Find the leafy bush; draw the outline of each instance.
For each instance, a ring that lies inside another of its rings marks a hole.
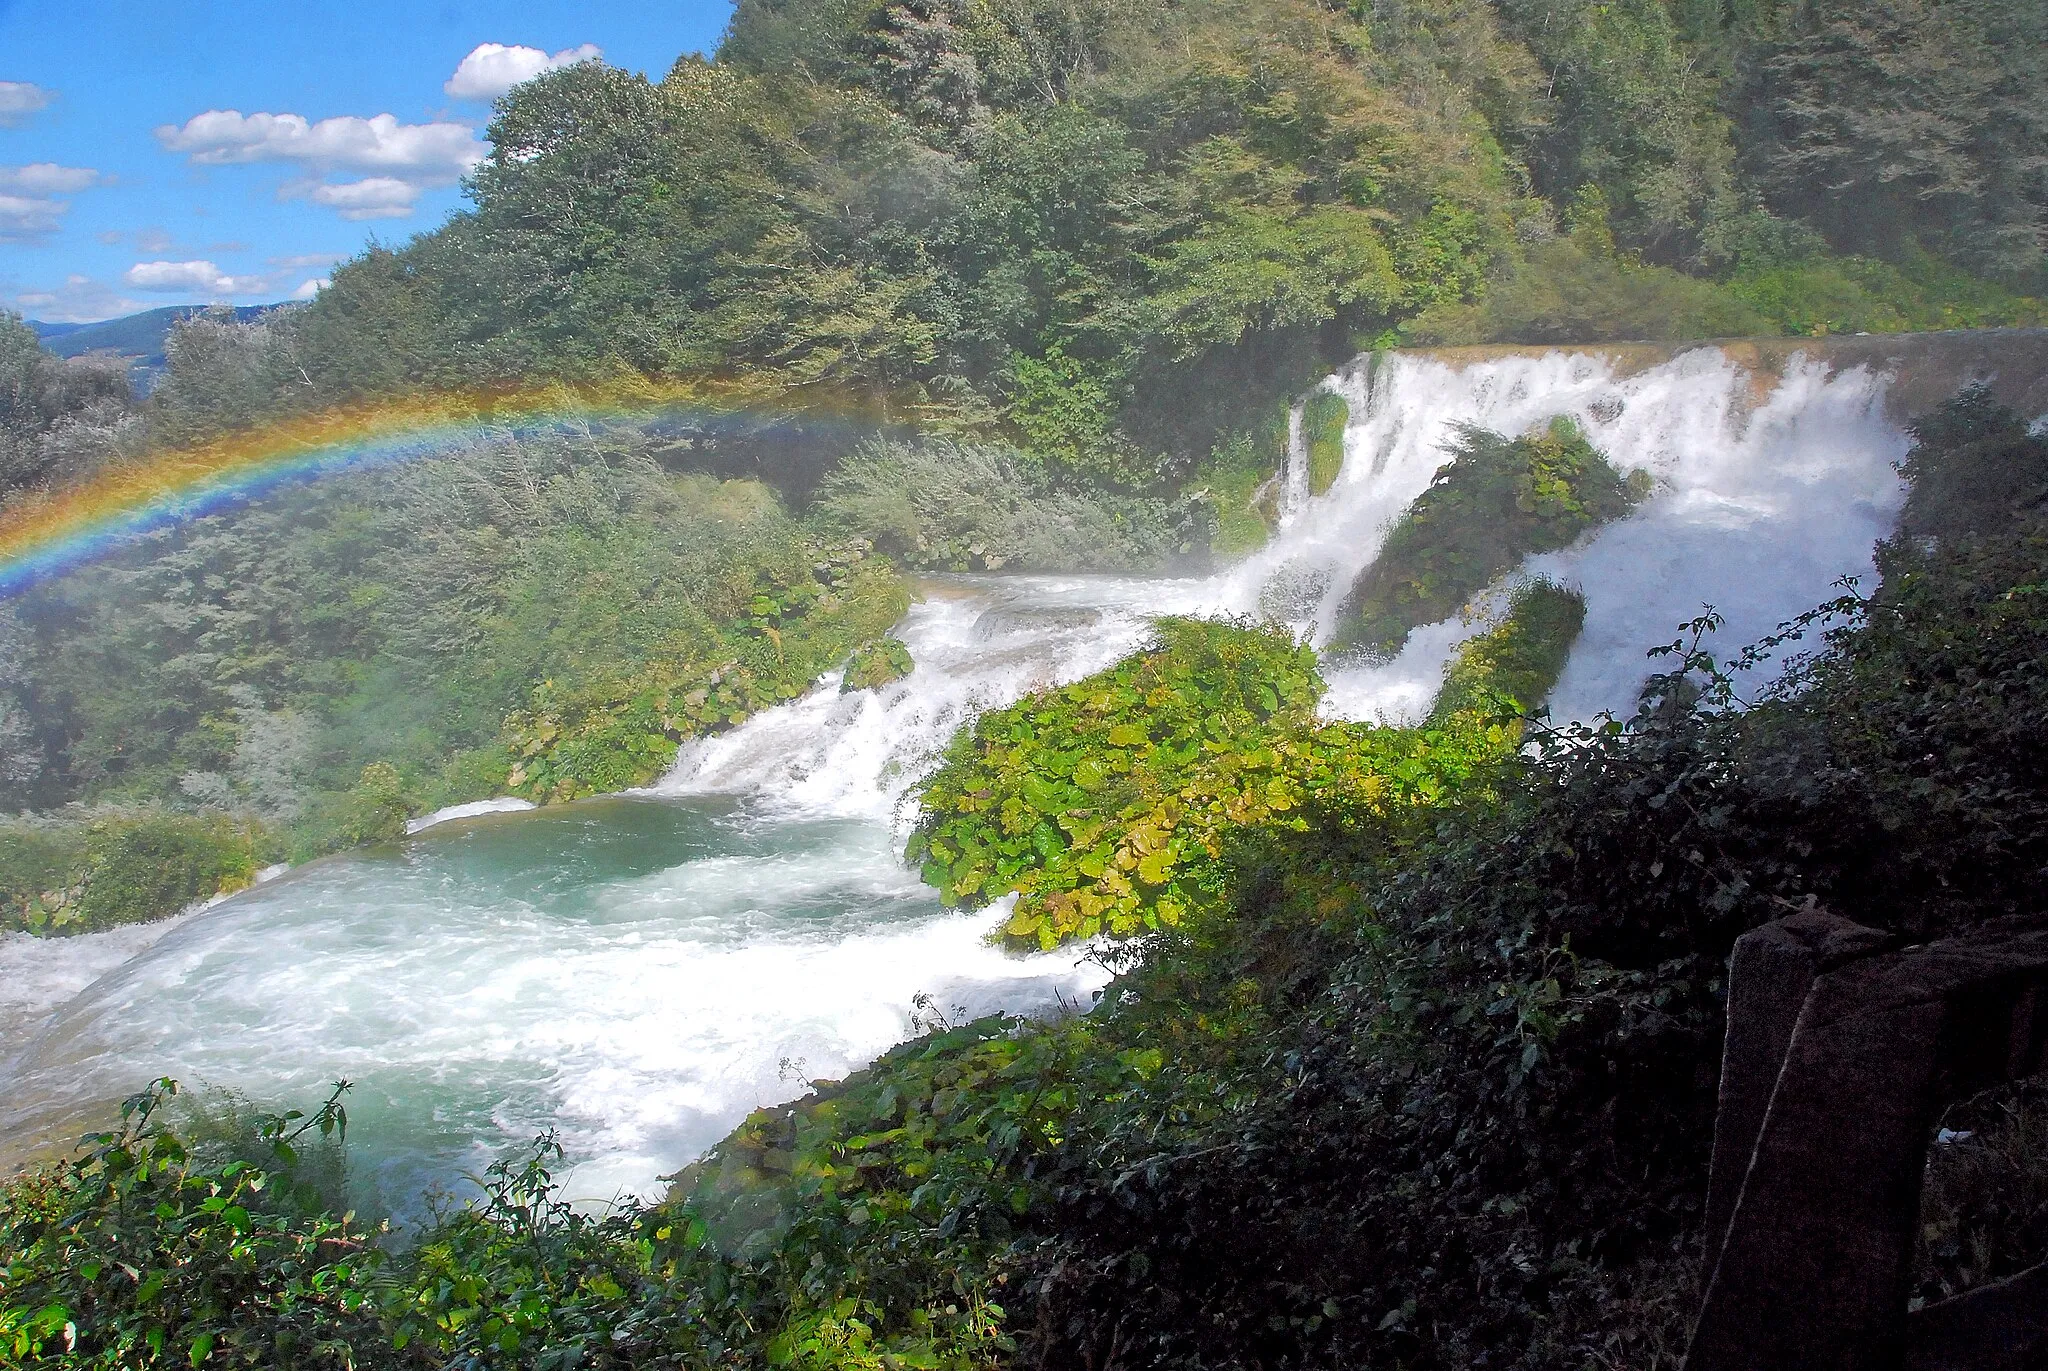
[[[47,927],[55,912],[74,908],[85,865],[85,825],[25,818],[0,818],[0,927],[21,928]]]
[[[266,838],[259,826],[220,815],[196,816],[153,810],[109,811],[86,819],[0,821],[0,913],[6,923],[36,933],[73,934],[172,917],[196,901],[247,887],[258,870],[257,851]]]
[[[906,566],[944,570],[1076,571],[1157,569],[1184,550],[1183,517],[1161,501],[1100,491],[1077,491],[1057,485],[1041,463],[1012,449],[934,439],[908,443],[877,439],[856,448],[824,479],[818,494],[820,513],[830,526],[846,535],[866,538]]]
[[[371,1279],[382,1259],[349,1218],[296,1213],[287,1194],[307,1134],[344,1137],[347,1119],[337,1092],[311,1118],[292,1112],[253,1119],[262,1160],[201,1161],[155,1117],[177,1086],[166,1079],[122,1104],[120,1128],[86,1138],[77,1161],[31,1173],[0,1189],[0,1355],[12,1366],[127,1371],[148,1367],[369,1368],[394,1364],[371,1302]]]
[[[906,851],[948,905],[979,907],[1015,891],[1019,898],[1002,936],[1041,948],[1103,932],[1123,936],[1178,923],[1191,909],[1214,900],[1222,846],[1230,831],[1249,824],[1290,825],[1291,813],[1313,803],[1373,824],[1447,800],[1488,758],[1513,744],[1514,730],[1467,715],[1421,732],[1316,722],[1313,710],[1323,688],[1312,653],[1280,629],[1166,619],[1152,649],[1102,673],[982,716],[959,736],[919,794],[920,818]]]
[[[856,649],[843,674],[841,693],[878,688],[898,681],[912,673],[915,665],[907,646],[895,638],[882,638],[863,645]]]
[[[1451,458],[1388,535],[1379,555],[1356,579],[1341,609],[1332,647],[1385,661],[1398,653],[1413,628],[1446,619],[1493,580],[1531,554],[1565,547],[1584,533],[1624,515],[1651,487],[1647,472],[1624,477],[1588,443],[1569,419],[1560,417],[1544,433],[1511,440],[1476,428],[1464,428],[1450,449]]]

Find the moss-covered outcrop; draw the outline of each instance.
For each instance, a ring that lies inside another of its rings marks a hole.
[[[1584,624],[1585,605],[1582,593],[1546,580],[1531,580],[1510,590],[1504,614],[1484,631],[1461,645],[1447,668],[1445,680],[1432,710],[1432,718],[1443,719],[1461,712],[1508,709],[1534,711],[1540,708],[1559,678]]]
[[[506,745],[514,760],[504,785],[513,792],[538,801],[558,801],[648,784],[672,763],[680,743],[735,727],[762,710],[793,700],[898,622],[910,604],[909,585],[889,562],[858,543],[814,550],[818,558],[799,575],[758,584],[745,618],[676,660],[657,659],[629,674],[564,689],[546,682],[535,690],[530,706],[507,720]]]
[[[1544,432],[1513,439],[1475,428],[1462,429],[1448,461],[1392,530],[1376,559],[1358,576],[1340,610],[1332,649],[1386,661],[1398,653],[1415,627],[1444,620],[1529,555],[1563,548],[1585,533],[1626,514],[1651,489],[1651,477],[1641,470],[1625,476],[1597,451],[1569,419],[1558,418]]]
[[[894,638],[882,638],[862,645],[855,650],[842,675],[841,693],[880,688],[903,679],[914,671],[915,663],[907,645]]]
[[[1303,431],[1308,461],[1308,487],[1311,495],[1320,496],[1329,490],[1339,475],[1344,461],[1344,434],[1350,415],[1348,402],[1337,393],[1318,389],[1304,402]]]

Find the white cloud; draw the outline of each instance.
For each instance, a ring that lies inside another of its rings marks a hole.
[[[393,177],[372,177],[357,181],[338,184],[311,184],[286,188],[286,194],[294,198],[301,194],[315,203],[337,210],[342,218],[354,221],[407,217],[412,211],[421,187]]]
[[[203,294],[213,298],[264,293],[270,288],[272,278],[261,276],[238,277],[224,272],[210,260],[181,262],[160,261],[135,264],[127,271],[124,278],[126,284],[137,289],[156,293]]]
[[[98,185],[103,179],[97,170],[64,167],[50,162],[19,166],[0,166],[0,241],[23,241],[43,237],[57,230],[70,207],[69,202],[56,197]]]
[[[421,189],[455,185],[485,154],[472,126],[455,122],[404,124],[388,113],[371,117],[341,116],[313,122],[300,115],[211,110],[190,119],[182,126],[166,125],[155,130],[160,143],[169,151],[186,155],[195,165],[218,166],[271,162],[295,165],[305,174],[280,188],[280,198],[303,198],[337,210],[344,219],[359,220],[409,216]],[[331,182],[329,177],[352,174],[361,179]]]
[[[102,178],[99,172],[92,169],[63,167],[52,163],[37,163],[24,166],[0,166],[0,190],[19,192],[39,196],[74,193],[99,183]]]
[[[596,45],[587,43],[549,55],[539,48],[486,42],[477,46],[461,62],[444,86],[445,94],[460,100],[490,101],[505,94],[516,85],[553,70],[602,57],[602,50]]]
[[[32,83],[0,80],[0,127],[19,126],[54,101],[57,93]]]
[[[211,110],[191,118],[183,126],[165,125],[155,131],[165,149],[186,155],[196,164],[213,166],[287,161],[319,176],[339,172],[396,177],[418,185],[453,185],[484,156],[484,148],[471,125],[452,122],[404,124],[388,113],[367,118],[342,116],[311,122],[301,115]]]
[[[305,281],[290,294],[289,299],[296,301],[308,301],[313,299],[330,284],[328,278],[313,278]]]
[[[63,213],[68,207],[65,202],[0,193],[0,241],[18,241],[45,236],[53,232],[60,226]]]

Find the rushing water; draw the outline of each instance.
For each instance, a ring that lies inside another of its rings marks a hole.
[[[157,1073],[234,1087],[261,1099],[306,1101],[337,1076],[354,1078],[352,1142],[367,1198],[394,1208],[554,1125],[578,1160],[577,1196],[649,1191],[755,1106],[800,1093],[802,1079],[844,1074],[910,1032],[913,996],[974,1011],[1084,1005],[1104,978],[1085,954],[1007,957],[983,940],[1001,915],[946,913],[899,861],[907,789],[974,712],[1106,666],[1143,642],[1150,619],[1164,613],[1236,613],[1281,618],[1318,641],[1390,523],[1429,483],[1456,423],[1516,432],[1569,413],[1615,461],[1653,473],[1658,490],[1633,516],[1528,567],[1584,589],[1588,623],[1557,691],[1560,714],[1625,711],[1647,669],[1642,652],[1709,602],[1729,617],[1726,643],[1741,644],[1826,596],[1836,576],[1864,573],[1902,494],[1891,465],[1906,441],[1882,410],[1884,378],[1807,364],[1759,381],[1711,348],[1623,376],[1598,355],[1516,355],[1458,366],[1420,354],[1363,362],[1324,383],[1351,402],[1344,471],[1321,498],[1290,470],[1285,526],[1268,549],[1215,578],[965,577],[931,579],[901,630],[919,666],[910,678],[882,690],[841,696],[835,683],[687,751],[653,791],[533,812],[465,812],[392,847],[325,860],[169,925],[58,942],[0,941],[0,1160],[72,1135],[121,1095]],[[1332,671],[1331,713],[1398,720],[1425,710],[1449,653],[1474,626],[1458,619],[1419,631],[1391,665]]]

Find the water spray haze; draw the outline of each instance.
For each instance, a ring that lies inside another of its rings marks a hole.
[[[635,378],[613,383],[420,396],[318,411],[259,429],[229,434],[199,445],[153,453],[144,461],[116,467],[88,483],[44,498],[26,500],[0,514],[0,602],[119,551],[144,535],[251,503],[281,489],[339,474],[399,466],[452,454],[481,440],[526,438],[626,424],[652,429],[751,430],[783,423],[844,425],[849,433],[878,421],[856,404],[811,397],[802,406],[764,402],[758,395]]]

